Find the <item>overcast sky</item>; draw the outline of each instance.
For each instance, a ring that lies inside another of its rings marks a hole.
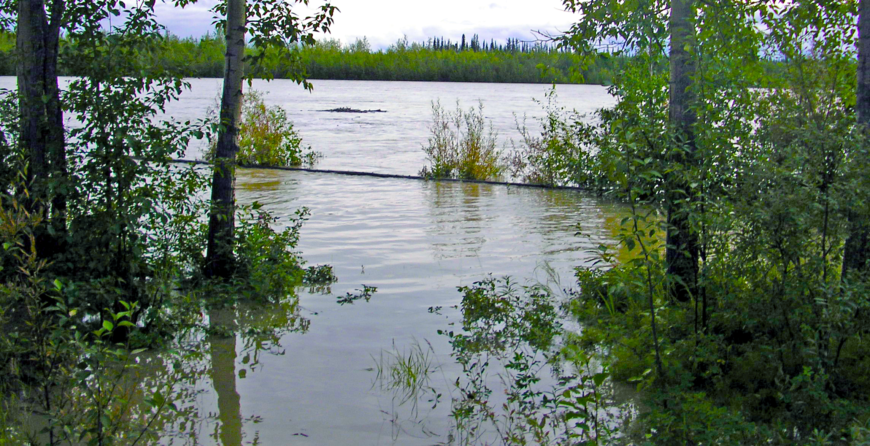
[[[482,40],[516,38],[527,41],[533,38],[531,31],[536,30],[554,33],[566,30],[575,18],[563,11],[562,0],[331,0],[341,11],[336,17],[331,36],[345,43],[353,42],[356,38],[367,37],[374,48],[384,48],[406,35],[410,41],[422,41],[430,37],[441,36],[457,41],[464,32],[468,38],[475,33],[479,34]],[[175,35],[199,37],[212,29],[213,15],[209,10],[216,0],[200,0],[199,4],[180,10],[167,5],[158,6],[158,19]],[[312,0],[312,5],[319,5],[318,0]]]

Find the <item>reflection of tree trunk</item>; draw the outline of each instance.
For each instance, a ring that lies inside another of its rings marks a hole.
[[[229,336],[212,335],[208,337],[212,364],[211,371],[211,377],[215,391],[218,397],[218,404],[220,427],[220,443],[225,446],[234,446],[242,444],[242,427],[240,401],[240,397],[236,389],[236,374],[235,370],[236,350],[236,337],[234,333]],[[236,327],[234,319],[234,312],[230,310],[209,311],[210,325],[214,327],[221,327],[234,332]]]
[[[858,28],[859,33],[858,48],[857,97],[856,109],[858,124],[864,126],[865,135],[870,135],[870,0],[861,0],[860,4]],[[870,225],[867,220],[865,211],[859,210],[855,212],[850,212],[850,233],[845,245],[842,277],[847,277],[850,271],[867,272],[868,251],[870,251]]]
[[[692,85],[695,68],[691,53],[687,49],[692,43],[694,32],[694,6],[692,0],[672,0],[670,22],[670,79],[669,122],[675,133],[675,142],[678,147],[671,159],[675,163],[682,163],[685,167],[684,172],[695,165],[695,147],[694,126],[698,118],[692,107],[693,98]],[[692,194],[691,188],[685,178],[680,176],[682,172],[675,172],[667,183],[667,213],[668,225],[666,259],[668,273],[684,283],[672,285],[671,295],[681,301],[688,301],[696,288],[698,264],[698,237],[692,230],[689,219],[690,205]]]
[[[238,148],[239,123],[243,98],[243,62],[245,46],[246,14],[246,0],[228,0],[227,5],[226,40],[226,62],[220,116],[220,126],[215,153],[208,238],[206,273],[209,277],[218,277],[229,278],[233,272],[234,206],[235,161]]]

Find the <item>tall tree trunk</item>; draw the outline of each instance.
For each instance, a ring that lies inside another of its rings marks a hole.
[[[858,44],[857,98],[856,110],[858,123],[863,126],[865,135],[870,135],[870,0],[860,0],[858,28],[859,35]],[[846,241],[843,263],[842,277],[846,279],[851,272],[866,273],[868,269],[868,238],[870,238],[870,225],[867,220],[866,203],[858,210],[850,210],[850,234]]]
[[[56,183],[60,186],[53,191],[52,206],[52,224],[56,233],[61,234],[66,233],[67,207],[67,198],[66,185],[68,178],[68,168],[66,155],[65,134],[62,105],[60,99],[60,92],[58,76],[58,66],[60,38],[60,32],[66,7],[66,0],[53,0],[50,10],[50,18],[46,43],[46,49],[47,57],[45,65],[46,87],[46,111],[48,127],[48,154],[51,171]]]
[[[234,192],[236,155],[238,151],[239,124],[243,99],[243,61],[245,46],[246,18],[246,0],[228,0],[227,5],[226,40],[226,63],[220,115],[220,128],[217,141],[212,188],[206,267],[206,276],[229,278],[234,271],[234,221],[235,201]]]
[[[46,10],[45,0],[19,0],[17,37],[20,126],[19,147],[27,152],[29,164],[28,179],[31,189],[30,194],[35,200],[29,202],[31,208],[45,209],[48,205],[47,198],[51,195],[51,222],[57,232],[66,231],[66,199],[62,186],[49,190],[51,178],[55,187],[59,186],[66,180],[67,172],[63,120],[57,71],[60,29],[65,8],[64,0],[52,0],[50,22]]]
[[[686,49],[693,44],[694,28],[694,11],[693,0],[672,0],[670,20],[670,73],[669,122],[675,133],[676,150],[672,150],[671,161],[682,164],[688,168],[695,164],[695,147],[694,126],[697,120],[697,115],[691,106],[694,99],[691,89],[695,70],[692,54]],[[675,281],[670,288],[671,296],[680,301],[686,301],[695,294],[698,269],[698,236],[693,232],[689,219],[690,203],[693,193],[682,172],[678,171],[668,177],[666,186],[667,212],[668,226],[666,256],[667,270],[671,278]]]

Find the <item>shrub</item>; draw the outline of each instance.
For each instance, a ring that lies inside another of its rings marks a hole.
[[[302,261],[294,250],[297,244],[301,227],[308,215],[308,210],[304,208],[298,211],[284,230],[279,232],[271,227],[276,218],[264,210],[260,204],[255,202],[250,209],[243,209],[239,212],[238,247],[236,258],[236,276],[240,281],[241,291],[249,291],[255,299],[266,302],[276,302],[294,293],[295,287],[302,285],[305,272],[301,267]]]
[[[269,106],[264,103],[263,93],[253,90],[246,94],[243,105],[240,128],[239,149],[236,160],[239,165],[246,166],[258,166],[279,167],[309,165],[314,164],[322,155],[302,145],[302,139],[285,112],[280,106]],[[216,139],[212,138],[205,158],[211,162],[215,158]]]
[[[533,184],[554,185],[576,184],[586,186],[601,186],[601,180],[607,176],[601,173],[600,160],[589,143],[594,127],[581,121],[582,116],[558,106],[555,87],[546,94],[547,102],[536,101],[546,113],[546,117],[537,119],[542,127],[540,136],[533,135],[526,126],[525,116],[521,122],[517,119],[516,125],[522,139],[519,145],[513,143],[514,149],[510,157],[510,168],[512,176],[524,182]]]
[[[420,175],[425,177],[440,178],[454,178],[476,180],[498,179],[505,170],[504,157],[497,148],[497,135],[491,124],[487,127],[483,113],[483,104],[479,103],[478,107],[463,110],[458,101],[455,112],[445,111],[439,102],[432,102],[433,123],[430,127],[431,134],[427,146],[423,147],[430,165],[421,170]]]

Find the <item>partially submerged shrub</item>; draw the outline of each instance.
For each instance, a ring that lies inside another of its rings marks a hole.
[[[303,279],[303,283],[307,285],[328,285],[337,281],[337,277],[335,276],[333,268],[331,265],[326,264],[322,265],[311,266],[306,269]]]
[[[513,177],[529,184],[558,185],[575,184],[585,186],[597,185],[606,176],[601,173],[600,160],[596,155],[597,150],[590,144],[593,134],[593,127],[583,122],[577,112],[569,112],[563,107],[558,106],[555,87],[546,94],[547,103],[534,100],[546,111],[546,117],[537,119],[543,128],[539,137],[533,134],[527,129],[525,116],[521,122],[517,119],[516,125],[522,139],[519,145],[514,144],[514,149],[510,156],[510,170]]]
[[[279,301],[293,292],[295,287],[302,285],[304,273],[301,267],[302,261],[294,250],[297,244],[301,227],[309,213],[305,208],[299,210],[283,231],[276,231],[272,226],[276,218],[263,209],[261,204],[255,202],[250,209],[243,209],[240,213],[238,232],[238,248],[236,258],[236,277],[250,288],[253,298],[263,301]]]
[[[508,277],[501,279],[490,277],[466,287],[458,287],[463,296],[461,305],[462,329],[438,330],[449,338],[453,351],[452,355],[463,368],[463,374],[452,384],[458,392],[451,392],[451,430],[446,444],[611,444],[612,430],[626,416],[619,410],[608,410],[618,406],[608,398],[612,390],[607,371],[587,352],[570,344],[559,342],[563,332],[555,295],[547,285],[518,286]],[[497,377],[501,388],[495,387],[493,377]]]
[[[239,148],[236,160],[239,165],[246,166],[263,166],[276,167],[299,166],[304,164],[312,165],[323,155],[302,145],[302,139],[285,112],[280,106],[269,106],[264,103],[263,93],[256,91],[250,91],[245,96],[240,127]],[[205,158],[210,161],[215,158],[216,140],[212,140]]]
[[[504,158],[497,146],[497,134],[493,129],[491,123],[487,126],[483,113],[483,104],[479,103],[477,108],[463,110],[458,101],[455,111],[451,112],[443,109],[439,101],[432,103],[433,122],[430,128],[431,135],[427,146],[423,147],[430,165],[422,169],[420,174],[425,177],[470,179],[477,180],[498,179],[505,170]]]

